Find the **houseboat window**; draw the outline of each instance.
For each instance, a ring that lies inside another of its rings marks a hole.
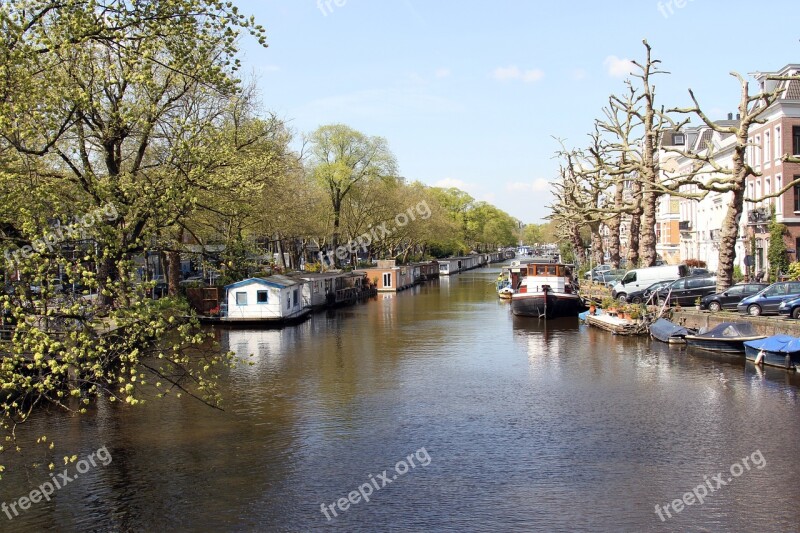
[[[392,277],[391,273],[384,273],[383,276],[383,286],[386,287],[391,287],[392,285]]]
[[[298,294],[299,296],[299,291],[298,289],[294,289],[293,294],[293,305],[296,306],[298,305],[299,299]]]
[[[556,266],[552,265],[547,267],[547,273],[550,275],[556,275]]]
[[[268,303],[268,291],[266,290],[261,290],[257,291],[257,303],[261,304],[265,304]]]
[[[245,292],[236,292],[236,305],[239,306],[246,306],[247,304],[247,293]]]
[[[313,293],[318,293],[319,291],[319,282],[315,281],[314,281],[312,285],[313,289]]]
[[[291,299],[290,299],[287,294],[286,303],[287,309],[291,309]]]
[[[536,269],[536,275],[545,275],[546,273],[546,266],[542,265],[538,265]]]

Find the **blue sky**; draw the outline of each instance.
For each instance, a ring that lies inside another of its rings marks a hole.
[[[541,223],[550,201],[549,183],[557,173],[557,137],[570,146],[583,146],[610,93],[623,93],[627,59],[643,59],[645,37],[669,74],[656,78],[657,100],[667,107],[690,105],[687,89],[691,87],[712,118],[722,118],[738,104],[738,85],[728,72],[771,71],[800,60],[800,33],[795,2],[694,1],[584,1],[576,2],[412,0],[239,0],[238,5],[267,29],[269,48],[259,48],[252,38],[242,38],[244,74],[255,77],[263,107],[286,119],[298,136],[330,123],[342,122],[369,135],[386,137],[404,178],[438,186],[458,186],[479,200],[486,200],[527,223]]]

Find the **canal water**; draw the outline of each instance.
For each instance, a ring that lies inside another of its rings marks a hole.
[[[221,346],[253,359],[224,376],[225,411],[212,410],[188,398],[150,401],[137,408],[104,404],[82,418],[42,412],[22,433],[22,441],[46,432],[56,443],[55,456],[76,455],[85,462],[69,465],[68,481],[46,501],[30,504],[10,520],[0,513],[2,531],[466,531],[797,531],[800,489],[800,381],[782,370],[761,370],[738,358],[704,355],[638,338],[616,337],[569,320],[546,322],[514,317],[492,289],[498,269],[483,269],[436,281],[399,294],[382,295],[364,304],[317,315],[299,326],[276,331],[220,331]],[[15,502],[51,479],[43,469],[22,469],[23,461],[51,460],[41,445],[21,457],[3,456],[10,469],[0,483],[2,502]]]

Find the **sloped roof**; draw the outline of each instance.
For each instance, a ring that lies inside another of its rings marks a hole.
[[[800,100],[800,80],[792,80],[788,82],[788,86],[783,96],[784,99],[789,100]]]
[[[303,283],[281,275],[275,275],[265,278],[251,278],[224,286],[226,290],[232,288],[237,288],[252,284],[259,284],[272,287],[285,288],[301,284]]]
[[[714,131],[709,128],[703,131],[702,135],[698,138],[696,146],[696,151],[702,151],[708,149],[709,145],[712,142]]]

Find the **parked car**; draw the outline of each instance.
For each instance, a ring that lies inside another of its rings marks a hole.
[[[64,288],[61,280],[57,279],[53,279],[48,281],[46,285],[51,293],[59,294],[64,292]],[[30,285],[30,289],[33,294],[40,294],[42,289],[40,284],[35,283]]]
[[[716,291],[716,276],[691,276],[689,277],[681,278],[666,286],[658,290],[657,295],[658,303],[663,304],[666,300],[669,305],[677,305],[688,306],[693,305],[698,297],[701,298]]]
[[[623,269],[612,269],[601,273],[601,282],[609,288],[613,288],[625,275],[626,271]]]
[[[206,284],[202,276],[196,275],[198,276],[191,276],[184,279],[179,282],[179,286],[202,286]]]
[[[611,270],[611,266],[607,264],[602,264],[604,265],[599,265],[586,272],[584,277],[588,280],[590,279],[594,281],[601,281],[599,274],[602,272],[606,272]]]
[[[639,304],[647,301],[652,293],[656,292],[663,287],[667,286],[675,281],[673,278],[668,280],[658,281],[641,290],[633,291],[626,295],[625,302],[630,302],[635,304]]]
[[[794,319],[800,319],[800,296],[793,298],[788,298],[781,301],[778,308],[778,314],[793,318]]]
[[[713,312],[717,312],[724,309],[735,310],[739,302],[743,299],[757,293],[767,287],[769,284],[761,283],[739,283],[722,292],[708,295],[701,299],[701,309],[707,309]]]
[[[674,280],[687,276],[690,273],[688,267],[684,264],[677,265],[666,265],[633,269],[629,270],[624,276],[612,289],[612,298],[616,298],[621,302],[627,301],[627,295],[631,292],[642,290],[659,281]]]
[[[777,314],[780,305],[783,300],[790,299],[800,296],[800,281],[794,281],[790,282],[784,281],[773,283],[764,289],[753,295],[743,299],[737,306],[737,310],[742,313],[746,313],[752,316],[758,316],[764,314]]]

